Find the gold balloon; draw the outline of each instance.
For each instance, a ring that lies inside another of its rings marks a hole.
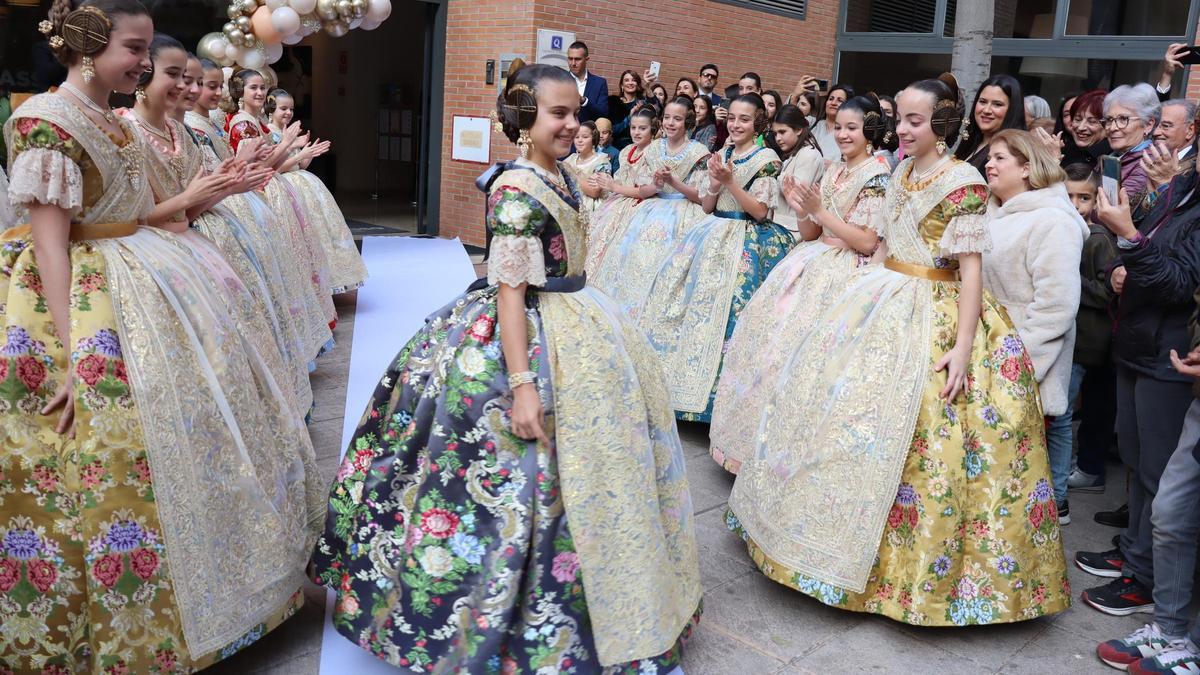
[[[356,19],[360,19],[364,17],[368,6],[367,0],[351,0],[352,12],[352,16]]]
[[[267,86],[268,90],[274,89],[278,87],[278,76],[275,70],[268,65],[265,65],[257,69],[262,76]]]
[[[316,11],[319,17],[324,20],[329,21],[337,19],[338,14],[337,9],[336,0],[318,0]]]
[[[237,17],[242,15],[240,6],[240,2],[236,2],[228,6],[227,11],[227,15],[230,20],[235,20]]]
[[[244,47],[249,48],[253,48],[258,42],[256,38],[253,34],[245,34],[242,43]]]
[[[250,17],[243,15],[237,18],[234,23],[235,23],[238,29],[244,33],[248,33],[252,31],[252,23]]]
[[[226,31],[226,35],[231,44],[243,44],[246,33],[235,27],[231,31]]]
[[[352,7],[350,0],[338,0],[336,5],[338,14],[342,19],[347,18],[351,15]]]
[[[254,0],[241,0],[241,5],[242,13],[248,15],[253,13],[257,9],[258,3]]]
[[[343,21],[332,21],[324,24],[323,28],[326,33],[332,37],[341,37],[345,35],[349,32],[349,26]]]

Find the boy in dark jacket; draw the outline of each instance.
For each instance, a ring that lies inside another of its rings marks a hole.
[[[1083,247],[1080,268],[1082,286],[1069,397],[1072,402],[1082,393],[1081,422],[1079,431],[1077,463],[1068,480],[1069,489],[1087,492],[1104,491],[1105,479],[1104,459],[1112,437],[1113,421],[1116,415],[1115,384],[1111,348],[1113,327],[1111,305],[1116,296],[1109,283],[1109,272],[1117,253],[1117,238],[1103,226],[1090,219],[1096,203],[1100,179],[1090,164],[1073,164],[1066,167],[1068,194],[1080,215],[1089,223],[1090,234]]]

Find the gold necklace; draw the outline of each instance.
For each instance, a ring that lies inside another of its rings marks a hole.
[[[64,80],[59,88],[68,91],[86,107],[101,116],[104,120],[110,124],[116,124],[116,119],[115,115],[111,109],[101,106],[87,95],[69,82]]]

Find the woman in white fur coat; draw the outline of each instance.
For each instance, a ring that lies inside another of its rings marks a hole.
[[[991,192],[988,211],[992,250],[984,255],[983,282],[1008,312],[1032,360],[1045,415],[1062,416],[1070,410],[1069,389],[1075,337],[1075,324],[1081,289],[1079,269],[1083,243],[1090,231],[1071,203],[1065,187],[1066,174],[1031,133],[1018,130],[1004,130],[992,140],[985,172]],[[1057,457],[1052,443],[1050,460],[1061,522],[1070,522],[1066,505],[1067,477],[1071,468],[1069,444],[1065,457]]]

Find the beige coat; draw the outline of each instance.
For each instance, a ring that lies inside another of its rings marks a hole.
[[[995,295],[1008,312],[1032,360],[1045,414],[1055,416],[1066,413],[1069,407],[1068,394],[1075,337],[1075,320],[1079,305],[1081,286],[1079,269],[1083,243],[1090,231],[1070,203],[1064,184],[1058,184],[1047,188],[1020,193],[1001,206],[993,196],[988,205],[989,228],[993,248],[983,256],[983,286]]]

